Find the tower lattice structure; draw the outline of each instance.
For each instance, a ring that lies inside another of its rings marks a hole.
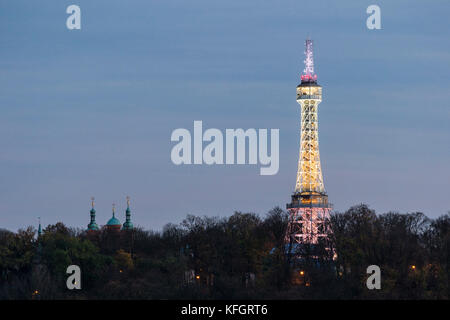
[[[294,192],[291,197],[291,203],[287,204],[287,209],[289,213],[289,223],[286,237],[286,241],[292,243],[300,243],[316,244],[320,237],[326,237],[329,233],[327,221],[330,216],[331,206],[328,202],[328,197],[325,191],[321,167],[319,151],[318,122],[318,107],[322,100],[322,87],[317,84],[317,76],[314,72],[313,45],[312,40],[306,40],[305,61],[305,68],[301,76],[301,82],[297,87],[297,101],[300,105],[301,112],[300,133],[300,151],[299,156],[297,178]]]

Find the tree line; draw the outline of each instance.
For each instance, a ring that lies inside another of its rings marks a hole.
[[[46,227],[38,240],[35,228],[31,227],[15,232],[0,229],[0,299],[448,299],[450,295],[450,213],[432,220],[421,213],[393,213],[377,214],[366,205],[357,205],[342,213],[333,213],[329,222],[332,231],[329,237],[313,246],[298,246],[286,244],[285,237],[288,224],[288,214],[278,207],[271,210],[263,217],[253,213],[236,212],[231,216],[224,218],[188,215],[180,224],[168,224],[159,232],[136,228],[131,231],[117,232],[104,228],[96,232],[67,227],[61,222]],[[66,270],[69,265],[78,265],[82,273],[82,290],[68,290],[66,286]],[[366,285],[368,265],[378,265],[381,270],[381,290],[369,290]]]

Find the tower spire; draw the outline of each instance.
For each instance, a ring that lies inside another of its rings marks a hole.
[[[38,230],[38,239],[41,237],[42,233],[41,223],[41,219],[42,218],[38,217],[38,223],[39,221]]]
[[[126,218],[126,220],[123,225],[123,229],[125,230],[129,230],[133,229],[133,223],[131,222],[131,218],[130,201],[130,197],[128,196],[126,197],[127,201]]]
[[[94,208],[95,204],[94,200],[96,199],[93,197],[91,197],[91,203],[90,218],[90,222],[88,225],[88,231],[94,231],[99,230],[98,226],[95,219],[96,219],[96,212]]]
[[[317,76],[314,72],[314,67],[313,46],[313,40],[310,40],[309,37],[308,38],[305,42],[305,61],[304,59],[305,68],[302,73],[301,78],[302,83],[309,82],[316,82],[317,80]]]
[[[39,264],[41,260],[42,246],[42,234],[41,219],[42,218],[38,217],[38,222],[37,241],[37,249],[36,254],[33,260],[34,264],[37,265]]]

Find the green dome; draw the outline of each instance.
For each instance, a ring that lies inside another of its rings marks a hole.
[[[90,222],[92,223],[88,224],[88,230],[99,230],[99,229],[98,225],[94,222]]]
[[[113,216],[107,223],[108,226],[115,226],[119,225],[119,226],[121,225],[120,221]]]
[[[133,229],[133,225],[131,221],[126,221],[123,225],[123,229],[125,230],[129,230]]]

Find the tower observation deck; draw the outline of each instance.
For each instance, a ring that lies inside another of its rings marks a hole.
[[[328,197],[325,191],[321,167],[319,151],[318,124],[318,107],[322,100],[322,87],[317,84],[317,76],[314,72],[313,45],[312,40],[306,40],[305,61],[305,68],[301,76],[301,82],[297,87],[297,101],[300,105],[301,112],[300,131],[300,149],[296,182],[295,189],[291,197],[291,203],[287,204],[287,208],[290,217],[286,241],[292,243],[306,243],[315,244],[320,237],[326,237],[329,231],[326,222],[330,215],[331,206],[328,202]]]

